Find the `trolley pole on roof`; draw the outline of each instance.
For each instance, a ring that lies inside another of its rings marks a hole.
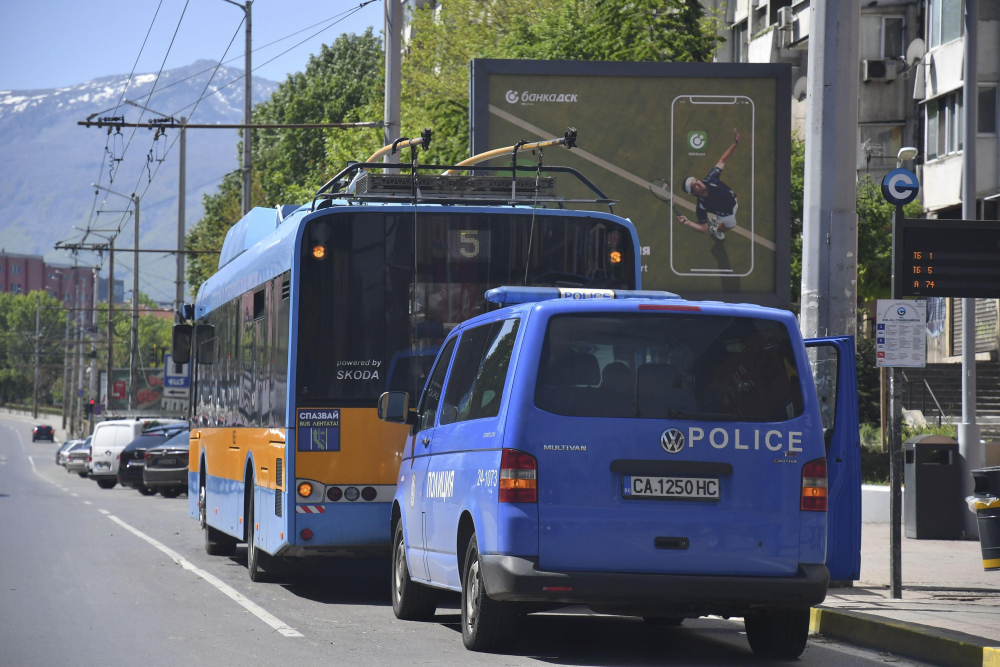
[[[860,62],[860,0],[813,0],[811,16],[806,135],[801,307],[801,330],[805,337],[854,335],[856,330],[857,288],[856,138],[858,117],[858,75],[855,67],[842,64]]]
[[[976,329],[975,298],[962,298],[962,418],[958,428],[958,435],[960,454],[962,497],[971,495],[973,486],[970,470],[984,465],[982,448],[976,413],[976,374],[975,355]],[[968,220],[977,220],[976,153],[977,59],[978,0],[965,0],[964,61],[963,73],[964,115],[963,141],[962,218]],[[968,538],[977,538],[979,534],[976,513],[963,510],[963,533]]]
[[[384,134],[383,145],[389,145],[401,136],[401,34],[403,19],[402,0],[384,0],[385,95],[384,114]],[[384,158],[384,162],[392,162],[394,157],[388,153]],[[386,170],[387,173],[397,173],[399,170]]]

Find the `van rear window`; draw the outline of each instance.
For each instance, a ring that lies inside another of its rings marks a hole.
[[[549,322],[542,353],[534,402],[539,409],[560,415],[582,417],[721,420],[781,422],[799,416],[803,410],[800,376],[787,327],[779,322],[760,318],[669,314],[604,315],[584,314],[555,316]]]

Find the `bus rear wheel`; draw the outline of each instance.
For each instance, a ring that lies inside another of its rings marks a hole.
[[[247,485],[247,508],[245,520],[246,524],[247,546],[247,556],[248,574],[251,581],[256,582],[261,582],[265,580],[265,575],[262,562],[266,555],[261,552],[255,543],[255,526],[254,519],[255,515],[254,500],[254,486],[252,478],[250,484]]]
[[[205,533],[205,547],[207,555],[232,556],[235,552],[237,544],[236,539],[210,526],[206,526]]]
[[[402,521],[397,521],[393,544],[391,593],[393,612],[398,619],[415,621],[432,619],[436,612],[438,601],[438,596],[435,590],[411,580],[406,559],[404,536]]]

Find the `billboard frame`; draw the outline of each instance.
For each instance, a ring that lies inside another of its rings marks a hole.
[[[791,84],[791,65],[783,63],[679,63],[498,59],[473,59],[470,63],[469,107],[470,111],[470,156],[490,150],[488,136],[490,119],[489,102],[489,75],[585,76],[716,79],[723,78],[769,78],[775,81],[776,162],[775,167],[775,292],[743,292],[681,293],[686,299],[731,302],[747,302],[788,310],[791,305]],[[780,130],[786,127],[790,130],[786,134]]]

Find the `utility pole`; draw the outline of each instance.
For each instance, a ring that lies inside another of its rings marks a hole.
[[[812,0],[811,5],[806,138],[801,313],[801,329],[804,336],[854,335],[856,331],[857,285],[856,143],[857,137],[860,46],[860,0]]]
[[[388,145],[400,137],[401,126],[401,32],[403,20],[401,0],[384,0],[385,86],[384,119],[384,136],[383,145]],[[384,162],[392,162],[397,157],[387,154],[384,158]],[[386,173],[397,173],[398,169],[386,170]]]
[[[79,359],[78,352],[80,344],[79,336],[78,311],[74,310],[74,323],[71,332],[71,339],[73,347],[71,351],[70,406],[69,412],[70,418],[69,433],[71,437],[75,436],[77,429],[77,414],[78,366]],[[74,265],[74,309],[79,307],[79,279],[77,270]]]
[[[65,345],[64,362],[62,408],[62,428],[66,430],[69,414],[69,399],[70,395],[69,380],[71,346],[70,342],[71,320],[71,311],[67,309],[65,312],[66,319],[65,324],[64,347]]]
[[[961,470],[962,497],[971,495],[973,486],[970,470],[984,465],[983,454],[976,412],[976,376],[975,353],[976,331],[975,298],[963,298],[962,303],[962,420],[958,427]],[[976,177],[976,110],[978,99],[977,76],[977,50],[978,0],[965,0],[965,11],[963,93],[963,142],[962,217],[966,220],[978,219]],[[963,533],[968,538],[978,538],[979,534],[976,514],[963,509]]]
[[[34,388],[33,391],[33,418],[37,420],[38,414],[38,394],[40,378],[40,341],[41,337],[40,326],[40,294],[36,294],[36,321],[35,344]]]
[[[140,198],[133,193],[132,197],[135,208],[134,216],[133,271],[132,313],[130,345],[129,390],[129,411],[135,411],[138,406],[137,394],[138,390],[137,378],[138,372],[138,328],[139,276],[140,214]]]
[[[92,284],[93,288],[92,292],[91,343],[91,373],[89,394],[90,398],[98,398],[99,387],[98,376],[97,351],[98,324],[99,284],[99,273],[96,267],[92,269]],[[91,411],[86,435],[92,434],[93,430],[94,415]]]
[[[184,125],[187,119],[183,117],[179,120],[182,126],[179,137],[179,183],[178,206],[177,241],[175,303],[175,310],[178,314],[174,317],[176,322],[181,322],[179,313],[184,301],[185,291],[185,263],[184,256],[185,232],[185,216],[186,200],[185,196],[186,182],[186,129]]]
[[[114,278],[114,238],[112,237],[109,242],[108,310],[107,329],[107,354],[106,387],[103,406],[106,413],[110,405],[113,387],[113,371],[114,367],[113,358],[114,336],[114,313],[113,315],[115,279]]]
[[[78,315],[77,327],[78,331],[78,342],[76,352],[78,361],[77,366],[77,371],[78,375],[76,383],[77,390],[75,399],[76,401],[76,414],[79,421],[77,425],[77,435],[83,431],[83,408],[84,376],[84,366],[85,366],[83,354],[84,336],[85,330],[83,312]],[[83,300],[83,287],[78,280],[77,287],[77,295],[76,304],[82,304]]]

